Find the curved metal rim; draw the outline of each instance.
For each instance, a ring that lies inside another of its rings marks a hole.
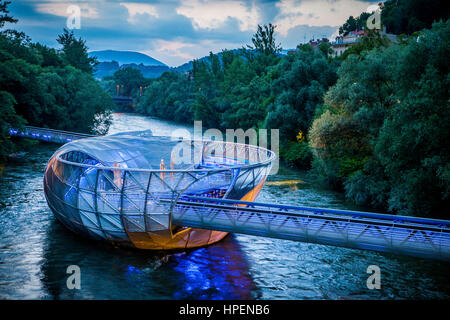
[[[268,159],[258,163],[243,165],[237,165],[224,168],[202,169],[167,169],[163,170],[159,169],[129,168],[119,167],[102,166],[86,164],[83,164],[66,160],[60,158],[61,154],[62,155],[66,153],[60,153],[56,155],[56,160],[62,163],[80,167],[101,169],[108,170],[133,171],[131,172],[162,172],[166,173],[195,172],[201,173],[202,172],[222,172],[229,171],[235,169],[249,169],[262,166],[269,164],[275,160],[276,156],[275,152],[265,148],[258,146],[239,143],[232,142],[220,141],[220,143],[237,145],[238,146],[251,147],[258,148],[271,154]],[[197,142],[206,143],[204,142],[218,143],[218,141],[208,140],[195,140],[187,139],[182,142]]]

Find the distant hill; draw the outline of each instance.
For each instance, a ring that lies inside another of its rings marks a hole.
[[[95,77],[98,78],[102,78],[108,76],[112,76],[117,70],[130,67],[140,70],[145,78],[157,78],[164,72],[170,69],[167,65],[147,55],[138,52],[128,51],[104,50],[100,51],[93,51],[89,52],[89,56],[96,56],[99,62],[96,68]]]
[[[95,74],[96,78],[101,78],[113,75],[115,71],[128,67],[131,67],[140,70],[145,78],[158,78],[163,73],[167,71],[171,71],[184,73],[192,70],[193,65],[192,61],[190,61],[174,68],[170,68],[165,64],[147,55],[138,52],[126,51],[104,50],[102,51],[93,51],[88,54],[91,56],[96,56],[100,63],[97,65]],[[205,56],[197,60],[201,61],[209,62],[209,56]],[[279,55],[285,55],[287,52],[296,49],[291,49],[287,50],[283,50]],[[223,52],[218,52],[219,58],[220,58]],[[234,49],[235,52],[241,49]]]
[[[192,70],[193,66],[193,62],[191,61],[188,62],[183,64],[177,67],[171,68],[171,71],[182,72],[187,72]],[[207,58],[205,57],[200,59],[198,60],[201,60]]]
[[[101,50],[103,51],[93,51],[89,52],[89,56],[96,56],[99,62],[108,62],[115,61],[119,63],[119,65],[126,64],[131,64],[133,63],[138,65],[141,64],[148,66],[167,66],[167,65],[145,54],[137,52],[131,51]]]
[[[141,64],[134,64],[136,63],[118,65],[120,64],[116,61],[111,61],[109,62],[101,62],[96,66],[95,77],[100,79],[108,76],[112,76],[117,70],[129,67],[131,67],[135,69],[140,70],[145,78],[158,78],[163,72],[171,70],[167,65],[159,66],[148,66]]]
[[[115,71],[119,70],[120,66],[118,62],[116,61],[113,61],[109,62],[100,62],[95,68],[95,77],[100,79],[104,77],[113,75]]]

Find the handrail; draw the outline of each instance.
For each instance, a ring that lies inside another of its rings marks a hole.
[[[186,200],[209,202],[221,204],[240,205],[245,205],[249,207],[257,207],[259,206],[267,208],[275,208],[283,210],[297,210],[312,211],[316,213],[328,213],[332,214],[353,216],[387,220],[396,220],[396,222],[408,222],[433,225],[444,226],[450,229],[450,221],[446,220],[405,216],[400,215],[384,214],[367,212],[336,209],[332,209],[316,207],[295,206],[289,205],[275,204],[261,203],[227,199],[220,199],[203,197],[189,196],[185,196]],[[278,211],[273,213],[283,213]]]
[[[284,216],[308,218],[312,218],[320,220],[326,220],[341,221],[359,223],[369,223],[375,225],[392,226],[393,222],[397,227],[404,228],[414,228],[422,230],[450,232],[450,228],[444,228],[439,225],[432,225],[414,224],[377,218],[368,219],[360,218],[354,216],[348,217],[343,216],[348,214],[344,210],[341,215],[336,215],[334,216],[317,214],[317,211],[309,211],[302,207],[296,207],[300,210],[303,210],[309,213],[303,213],[288,211],[276,211],[254,208],[258,206],[263,207],[269,207],[271,204],[259,203],[254,203],[256,206],[244,207],[239,206],[239,202],[230,200],[230,202],[234,202],[235,205],[215,205],[205,202],[179,201],[178,200],[177,205],[185,205],[193,207],[204,207],[220,209],[236,209],[243,212],[261,213]],[[171,202],[171,200],[161,199],[160,202]],[[216,202],[214,198],[207,198],[213,200],[212,203]],[[450,221],[445,221],[447,225],[450,225]],[[187,198],[193,199],[196,197],[188,197]],[[310,208],[313,209],[321,209],[319,208]]]
[[[88,137],[95,137],[96,135],[68,131],[60,130],[55,129],[38,127],[32,126],[26,126],[23,128],[28,129],[35,130],[43,132],[47,131],[48,132],[58,133],[62,134],[73,135]],[[13,130],[19,131],[22,132],[24,132],[19,129],[15,129],[11,128],[10,131]]]
[[[450,221],[378,214],[343,210],[301,207],[274,204],[258,203],[244,201],[191,196],[182,196],[180,200],[176,201],[175,208],[172,214],[172,222],[176,225],[244,234],[350,248],[377,251],[450,261]],[[163,203],[172,201],[165,199],[159,199]]]
[[[260,149],[259,151],[267,152],[268,156],[266,160],[259,162],[248,164],[229,166],[228,167],[210,168],[195,169],[191,168],[185,169],[154,169],[132,168],[115,167],[105,166],[101,166],[90,164],[85,164],[74,162],[60,158],[62,154],[58,154],[56,158],[58,162],[75,166],[88,168],[95,167],[96,169],[115,170],[121,171],[140,172],[162,172],[166,173],[189,172],[209,172],[220,172],[229,171],[235,169],[250,169],[261,166],[267,165],[276,159],[276,155],[273,151],[257,146],[231,142],[221,141],[220,142],[211,140],[200,140],[186,139],[182,141],[185,142],[217,143],[226,144],[238,146],[242,146],[247,148],[251,148]]]
[[[134,168],[113,167],[107,166],[100,166],[89,164],[83,164],[66,160],[61,158],[62,152],[56,156],[57,161],[65,164],[87,168],[95,167],[97,169],[137,172],[163,172],[167,173],[188,172],[192,172],[196,173],[203,172],[223,172],[235,169],[250,169],[264,165],[268,165],[276,159],[276,154],[271,150],[258,146],[232,142],[207,140],[184,139],[183,142],[191,143],[216,144],[222,144],[224,149],[226,149],[228,145],[238,148],[240,147],[253,149],[257,152],[265,152],[267,155],[267,159],[249,164],[233,165],[225,167],[209,168],[195,169],[191,168],[185,169],[156,169]],[[44,128],[29,126],[24,127],[30,130],[34,130],[42,132],[50,132],[56,134],[60,134],[74,136],[82,138],[92,138],[97,136],[87,134]],[[12,130],[17,131],[13,134],[20,136],[19,129],[10,129],[10,135]],[[204,152],[203,147],[201,152]],[[47,141],[46,139],[41,139]]]

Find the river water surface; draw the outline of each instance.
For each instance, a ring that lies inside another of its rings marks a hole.
[[[47,144],[38,144],[23,158],[7,164],[0,174],[0,299],[285,299],[449,299],[450,295],[449,263],[319,245],[241,235],[231,235],[215,245],[185,252],[146,252],[123,249],[82,239],[68,231],[56,221],[48,207],[44,196],[42,181],[46,162],[58,146]],[[306,176],[303,172],[282,167],[278,174],[270,177],[257,200],[265,202],[335,208],[359,209],[346,204],[340,194],[318,188]],[[185,128],[192,132],[191,128],[147,117],[127,114],[114,114],[114,120],[109,133],[151,129],[155,135],[170,135],[174,129]],[[66,272],[68,265],[78,265],[81,269],[81,290],[68,290],[66,284],[67,276]],[[366,283],[368,276],[367,267],[371,265],[378,265],[381,270],[381,290],[368,290]],[[272,181],[301,180],[298,184],[280,185]]]

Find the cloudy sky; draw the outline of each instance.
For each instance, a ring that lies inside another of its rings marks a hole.
[[[233,49],[249,44],[258,24],[272,23],[277,25],[277,39],[284,49],[295,48],[297,44],[307,41],[313,37],[332,37],[350,15],[357,16],[378,1],[356,0],[282,0],[278,1],[264,0],[164,0],[151,1],[133,0],[102,0],[80,1],[48,0],[13,0],[9,8],[13,16],[19,19],[16,28],[27,33],[33,40],[57,48],[56,37],[66,26],[68,15],[67,10],[70,5],[77,5],[81,11],[81,28],[74,30],[75,34],[85,39],[90,50],[102,50],[106,49],[136,51],[147,54],[171,66],[176,66],[195,58],[207,55],[210,51],[219,52],[223,49]]]

